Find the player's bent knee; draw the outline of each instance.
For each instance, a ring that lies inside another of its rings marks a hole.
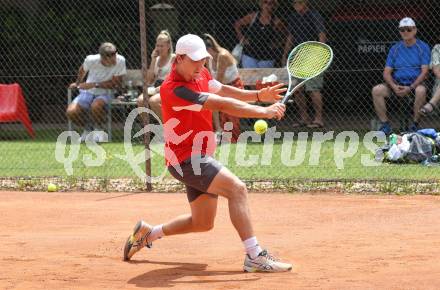
[[[99,111],[103,110],[106,104],[104,101],[101,100],[97,100],[93,102],[91,106],[91,110],[95,111]]]
[[[417,86],[415,90],[416,94],[421,95],[425,95],[427,90],[426,91],[426,87],[422,85],[418,85],[420,86]]]
[[[144,107],[144,101],[142,93],[137,99],[136,102],[137,102],[137,106],[140,107]]]
[[[74,113],[69,108],[65,111],[67,112],[65,113],[68,118],[71,119],[72,118]]]
[[[246,199],[247,197],[247,192],[248,194],[247,188],[245,183],[241,181],[240,181],[233,185],[233,191],[232,196],[239,199]]]
[[[161,95],[157,94],[155,95],[154,95],[149,98],[149,102],[150,106],[160,106],[161,102],[160,96]]]
[[[80,113],[80,111],[77,107],[69,106],[66,111],[66,116],[70,119],[76,118]]]
[[[197,232],[206,232],[212,230],[214,226],[214,222],[212,221],[213,222],[208,221],[204,221],[204,222],[197,223],[193,223],[193,230]]]
[[[373,97],[376,98],[380,97],[384,97],[388,92],[387,88],[382,84],[380,84],[373,87],[372,92]]]

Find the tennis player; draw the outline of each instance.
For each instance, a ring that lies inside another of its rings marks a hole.
[[[285,112],[285,105],[277,102],[267,107],[256,106],[248,103],[258,101],[273,103],[282,98],[281,93],[285,91],[282,84],[259,90],[244,90],[223,84],[213,79],[204,65],[207,58],[211,57],[207,51],[203,40],[195,35],[189,34],[180,38],[176,45],[176,57],[169,75],[161,86],[162,109],[164,125],[165,147],[165,157],[169,172],[177,179],[185,184],[191,213],[179,216],[166,223],[152,226],[141,220],[135,226],[124,247],[124,260],[130,260],[134,254],[143,248],[152,246],[152,242],[162,237],[188,233],[209,231],[213,228],[219,195],[228,199],[230,218],[242,241],[246,252],[243,269],[248,272],[280,272],[292,270],[292,264],[280,262],[259,245],[252,226],[246,188],[245,184],[225,167],[212,157],[215,151],[216,142],[212,124],[212,111],[220,111],[237,117],[252,118],[279,119],[283,117]]]

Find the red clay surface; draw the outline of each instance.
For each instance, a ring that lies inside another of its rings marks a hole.
[[[186,196],[182,194],[61,193],[60,193],[14,192],[1,192],[0,197],[0,289],[216,289],[302,289],[306,288],[337,289],[435,289],[440,287],[440,196],[360,196],[324,195],[249,194],[257,236],[261,244],[283,259],[294,263],[294,271],[288,273],[266,274],[242,273],[243,254],[242,245],[229,220],[226,200],[220,199],[216,225],[213,232],[166,237],[154,243],[153,249],[145,249],[134,256],[134,261],[129,263],[121,261],[123,244],[138,219],[143,218],[153,224],[163,222],[179,214],[188,212]]]

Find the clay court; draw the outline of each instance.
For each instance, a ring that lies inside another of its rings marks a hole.
[[[273,289],[291,289],[308,288],[331,289],[438,289],[440,282],[440,196],[354,196],[330,194],[249,194],[258,240],[276,255],[294,263],[294,272],[278,274],[247,274],[242,272],[243,252],[242,245],[229,220],[226,200],[220,199],[216,226],[212,232],[170,237],[155,242],[153,249],[145,249],[133,257],[133,261],[128,263],[121,260],[123,245],[134,224],[141,217],[154,224],[165,221],[174,216],[188,211],[186,196],[182,194],[161,194],[79,193],[2,192],[0,202],[0,258],[0,289],[7,289]]]

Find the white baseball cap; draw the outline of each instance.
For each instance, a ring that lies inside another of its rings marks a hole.
[[[176,48],[176,54],[181,55],[187,55],[194,61],[198,61],[208,57],[212,57],[207,51],[204,41],[198,36],[193,34],[188,34],[183,36],[177,41]]]
[[[404,17],[406,18],[401,19],[399,23],[399,28],[402,27],[414,27],[416,26],[415,22],[412,18],[408,17]]]

